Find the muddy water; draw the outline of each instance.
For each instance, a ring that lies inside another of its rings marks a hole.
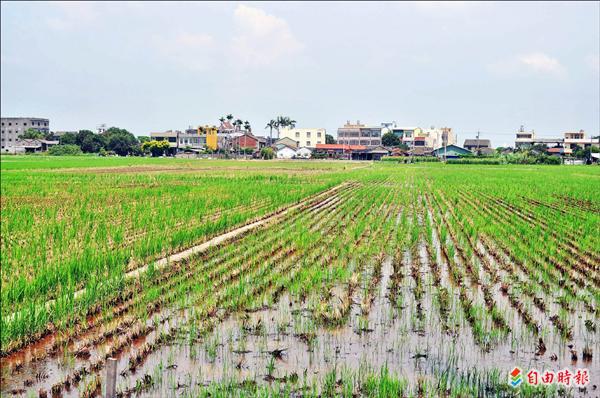
[[[457,325],[450,335],[443,333],[435,294],[436,290],[425,250],[421,245],[418,253],[421,264],[419,271],[425,287],[421,302],[425,317],[417,320],[414,292],[415,282],[410,273],[410,254],[405,255],[402,284],[400,288],[401,301],[393,300],[389,292],[391,261],[384,261],[375,299],[367,316],[361,314],[361,288],[355,292],[348,322],[342,327],[329,329],[317,324],[312,315],[310,298],[303,304],[284,296],[274,308],[246,314],[238,314],[223,321],[215,331],[201,340],[190,340],[183,334],[176,344],[164,347],[154,353],[132,374],[127,372],[129,354],[145,341],[153,341],[161,331],[168,331],[175,323],[182,324],[191,319],[189,311],[173,309],[165,311],[173,317],[142,340],[136,341],[118,357],[118,391],[134,387],[137,381],[146,374],[151,375],[156,386],[143,395],[150,396],[176,396],[214,381],[251,379],[259,383],[278,383],[296,374],[300,383],[321,380],[329,370],[389,367],[391,372],[415,380],[417,375],[433,375],[451,365],[460,371],[497,369],[506,374],[515,366],[525,369],[551,370],[585,368],[590,369],[592,384],[600,384],[600,342],[597,335],[588,334],[579,318],[575,323],[574,349],[578,352],[578,362],[572,362],[570,350],[550,325],[544,325],[543,335],[548,351],[542,356],[535,356],[537,340],[523,325],[516,315],[507,320],[513,331],[487,354],[475,344],[472,332],[462,313],[457,291],[451,286],[445,265],[441,267],[443,284],[450,292],[450,323]],[[11,390],[27,389],[29,393],[19,393],[15,396],[36,396],[40,385],[47,390],[66,373],[88,363],[75,357],[58,357],[35,364],[11,376],[9,370],[3,368],[2,396],[11,396]],[[586,343],[593,349],[594,357],[588,364],[582,361],[581,351]],[[34,380],[34,389],[25,387],[26,380]],[[64,396],[79,396],[77,389],[73,389]],[[89,378],[79,383],[79,390],[87,384]],[[341,297],[343,290],[333,289],[334,294]],[[501,299],[501,310],[510,310]],[[301,336],[315,335],[311,342]],[[281,355],[274,355],[274,350],[282,350]],[[103,345],[97,351],[103,355]],[[553,353],[558,360],[550,360]]]
[[[225,320],[217,330],[197,344],[183,341],[176,345],[166,347],[151,355],[134,375],[120,376],[118,382],[119,389],[131,388],[142,374],[151,374],[156,382],[156,387],[144,394],[148,396],[177,396],[193,388],[213,382],[250,379],[260,383],[277,383],[298,376],[298,382],[320,380],[331,370],[387,367],[394,373],[415,380],[417,375],[430,375],[443,370],[450,364],[460,371],[497,369],[506,374],[516,366],[526,369],[550,370],[588,368],[591,373],[592,384],[600,384],[600,344],[596,336],[576,336],[574,344],[579,353],[579,360],[573,363],[568,347],[555,335],[545,336],[547,351],[543,356],[535,356],[537,339],[525,332],[517,319],[511,319],[512,333],[505,338],[506,343],[495,346],[491,352],[486,353],[475,345],[468,323],[459,315],[453,320],[460,323],[459,333],[455,336],[444,335],[439,326],[440,320],[432,294],[435,290],[427,267],[422,266],[420,271],[426,283],[426,292],[421,301],[425,312],[425,332],[420,328],[415,328],[415,305],[411,278],[407,268],[401,292],[403,296],[402,308],[396,308],[389,299],[388,286],[392,269],[389,260],[383,266],[380,284],[376,298],[366,319],[361,319],[360,296],[355,298],[347,325],[330,330],[316,324],[308,307],[283,297],[275,308],[248,314],[238,315]],[[581,358],[581,346],[586,340],[595,353],[592,362],[584,363]],[[300,337],[301,333],[316,333],[311,343]],[[453,295],[451,307],[459,311],[458,295]],[[555,361],[549,359],[553,353],[559,358]],[[282,350],[282,355],[277,355],[276,350]],[[423,262],[426,257],[419,253]]]

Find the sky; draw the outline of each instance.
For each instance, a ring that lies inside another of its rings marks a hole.
[[[100,123],[125,128],[137,135],[207,124],[217,124],[220,116],[230,113],[252,124],[254,134],[263,135],[266,122],[280,114],[296,119],[298,127],[323,127],[332,134],[349,119],[371,125],[394,121],[400,126],[453,127],[460,143],[478,132],[495,146],[514,144],[514,134],[521,124],[539,136],[553,136],[580,129],[597,136],[600,130],[600,2],[397,2],[256,2],[176,3],[10,2],[1,2],[1,116],[49,117],[52,130],[95,129]]]

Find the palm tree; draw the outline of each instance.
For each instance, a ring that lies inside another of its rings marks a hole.
[[[244,126],[245,130],[251,133],[251,126],[249,122],[249,121],[246,120],[244,123]]]
[[[241,119],[237,119],[233,122],[234,126],[238,129],[236,130],[240,130],[241,126],[243,125],[243,121]]]
[[[276,129],[278,134],[277,135],[278,140],[280,137],[280,128],[284,128],[287,127],[288,119],[290,119],[285,116],[278,116],[276,120],[277,124]]]
[[[276,128],[278,133],[278,137],[279,139],[280,127],[286,128],[286,127],[290,128],[294,128],[296,124],[296,121],[287,116],[278,116],[276,120],[277,125]]]
[[[273,128],[277,128],[277,121],[273,119],[267,123],[267,124],[265,128],[269,128],[270,132],[270,137],[269,144],[272,145],[272,132]]]

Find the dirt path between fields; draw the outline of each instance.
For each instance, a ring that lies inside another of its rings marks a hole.
[[[159,270],[170,264],[178,262],[205,251],[212,247],[217,246],[247,232],[257,228],[277,221],[288,213],[300,207],[309,202],[325,196],[325,198],[343,188],[350,183],[345,182],[308,197],[301,201],[287,207],[284,207],[264,216],[258,220],[254,221],[212,238],[205,242],[191,247],[180,252],[169,255],[128,272],[124,275],[124,279],[127,280],[141,276],[153,265],[154,269]],[[73,295],[74,299],[77,299],[86,293],[86,288],[76,291]],[[55,303],[56,299],[52,299],[45,303],[45,308],[48,309]],[[18,312],[10,314],[6,319],[11,322]]]

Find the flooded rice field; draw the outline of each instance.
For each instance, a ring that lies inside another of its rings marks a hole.
[[[54,305],[72,306],[72,315],[2,353],[1,396],[30,397],[90,397],[103,395],[106,383],[106,364],[109,357],[117,360],[117,395],[154,397],[278,395],[291,396],[599,396],[600,370],[599,306],[600,296],[600,251],[595,251],[598,237],[591,238],[564,222],[560,231],[545,215],[570,211],[575,224],[589,212],[588,208],[567,208],[526,198],[508,200],[501,192],[481,191],[468,194],[461,190],[434,189],[434,179],[420,180],[408,173],[347,182],[306,200],[244,232],[159,268],[148,266],[144,272],[110,287],[101,300],[82,313],[79,304],[58,299]],[[513,386],[509,374],[517,366],[527,378],[529,372],[573,372],[571,381]],[[574,378],[577,371],[584,371],[588,381]]]

